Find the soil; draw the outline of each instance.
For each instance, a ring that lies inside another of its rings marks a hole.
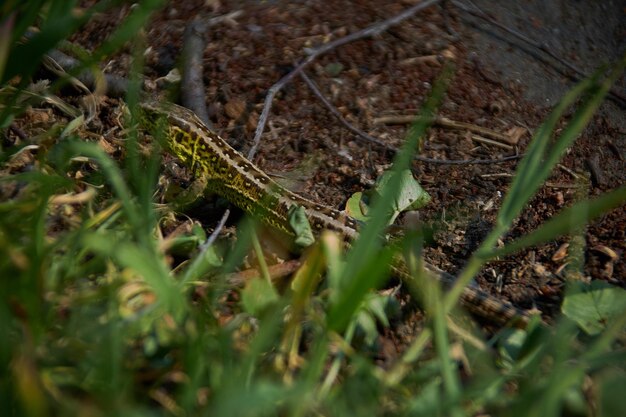
[[[574,85],[570,72],[543,52],[448,4],[432,6],[377,36],[348,43],[320,57],[305,71],[342,115],[354,125],[396,147],[401,145],[408,126],[374,123],[381,116],[415,114],[429,94],[446,58],[454,62],[455,74],[440,111],[440,116],[505,133],[515,127],[525,132],[517,144],[507,149],[474,141],[468,131],[433,127],[421,145],[420,155],[441,160],[494,159],[524,151],[532,135],[560,97]],[[156,81],[177,66],[184,28],[194,18],[206,19],[240,10],[239,16],[209,28],[203,63],[206,100],[213,125],[224,138],[244,153],[249,149],[258,117],[269,88],[306,56],[305,51],[399,13],[416,2],[375,0],[346,1],[277,1],[259,2],[198,0],[172,3],[154,16],[144,33],[147,44],[145,73],[150,88],[159,89],[163,81]],[[393,155],[358,138],[335,119],[298,76],[276,96],[255,162],[268,173],[300,174],[297,191],[306,197],[340,209],[353,193],[368,188],[391,162]],[[416,177],[433,199],[420,213],[420,220],[433,231],[425,253],[428,260],[443,269],[455,274],[489,231],[519,161],[501,163],[452,165],[415,162]],[[617,60],[624,52],[626,2],[514,1],[482,1],[475,1],[496,21],[532,38],[589,75],[600,63]],[[607,100],[547,182],[527,206],[505,240],[510,240],[535,230],[550,217],[581,198],[596,196],[625,184],[624,160],[626,137],[624,102]],[[524,308],[538,308],[548,318],[558,310],[568,271],[562,245],[576,246],[572,238],[566,237],[487,265],[477,279],[481,289]],[[582,231],[583,270],[580,279],[601,279],[626,288],[625,215],[623,207],[608,213]],[[88,50],[97,47],[131,10],[127,5],[99,16],[71,39]],[[128,76],[131,59],[130,48],[104,63],[108,72]],[[208,228],[214,227],[220,217],[199,218]],[[615,88],[624,95],[623,77]],[[618,254],[615,261],[606,255],[608,249]],[[411,326],[415,319],[407,317],[404,326]]]

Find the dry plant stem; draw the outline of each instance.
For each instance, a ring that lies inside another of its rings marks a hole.
[[[542,45],[531,39],[525,35],[498,22],[492,18],[473,2],[469,2],[475,10],[470,9],[466,4],[458,0],[452,0],[451,3],[462,11],[483,20],[528,44],[532,47],[544,53],[574,73],[575,75],[564,73],[576,82],[589,77],[583,71],[569,62],[561,58],[549,49],[546,45]],[[626,107],[626,96],[611,87],[609,94],[617,104],[622,107]]]
[[[479,135],[473,134],[472,133],[471,138],[472,140],[480,143],[497,147],[511,151],[514,148],[510,145],[504,144],[504,143],[483,137]]]
[[[220,24],[226,24],[230,26],[236,26],[237,24],[235,19],[239,17],[243,14],[243,10],[238,10],[219,16],[214,17],[209,19],[206,26],[211,27]]]
[[[298,74],[318,57],[340,46],[357,40],[376,35],[412,16],[417,12],[440,2],[442,0],[428,0],[422,2],[407,9],[402,13],[358,31],[325,44],[317,48],[308,50],[309,56],[302,61],[296,68],[282,78],[269,89],[265,100],[263,109],[256,129],[252,147],[247,155],[248,159],[252,160],[258,148],[270,111],[273,99],[277,93],[279,91]]]
[[[304,72],[300,72],[300,76],[306,83],[316,96],[335,117],[349,130],[356,134],[357,138],[361,138],[368,142],[373,143],[395,154],[398,152],[398,149],[385,143],[354,126],[343,117],[339,111],[321,92],[313,80],[311,80]],[[414,159],[421,162],[448,165],[475,164],[481,164],[500,163],[520,158],[521,154],[498,159],[482,159],[460,160],[448,160],[436,159],[415,155]],[[412,118],[408,123],[414,122],[416,116],[411,116]]]
[[[546,182],[544,186],[557,189],[575,189],[580,187],[579,185],[573,184],[558,183],[550,182]],[[511,178],[515,175],[508,173],[496,173],[492,174],[484,174],[479,176],[485,179],[496,178],[494,179],[503,178]]]
[[[472,124],[463,122],[454,121],[444,117],[437,117],[433,124],[442,127],[452,129],[463,130],[467,130],[471,132],[476,133],[480,135],[486,136],[492,139],[503,142],[507,144],[511,143],[511,139],[506,135],[495,131],[491,129],[486,128]]]
[[[546,182],[544,186],[556,189],[579,189],[581,185],[575,184],[558,183],[550,182]]]
[[[575,172],[571,169],[567,167],[562,164],[557,164],[557,167],[565,172],[570,175],[573,179],[577,180],[581,180],[581,176]]]
[[[53,205],[81,204],[82,204],[92,200],[96,195],[96,188],[88,187],[85,191],[78,193],[69,193],[58,195],[54,195],[49,198],[48,204]]]
[[[452,27],[451,20],[451,14],[449,8],[447,6],[448,0],[444,0],[441,8],[443,17],[443,22],[446,29],[449,35],[449,39],[451,42],[455,42],[459,40],[462,36]]]
[[[433,125],[451,129],[461,130],[465,130],[485,136],[508,144],[511,143],[511,139],[506,135],[487,128],[468,123],[455,121],[449,119],[444,117],[438,117],[433,121]],[[412,123],[418,115],[399,115],[395,116],[383,116],[374,119],[373,124],[408,124]]]
[[[367,141],[382,147],[396,154],[397,149],[372,136],[353,125],[344,118],[339,111],[321,92],[315,82],[308,77],[305,72],[301,72],[300,75],[305,82],[316,96],[333,115],[349,130]]]
[[[194,111],[199,118],[210,128],[215,130],[209,120],[205,98],[205,87],[203,81],[203,67],[202,63],[205,46],[204,34],[206,25],[202,25],[197,17],[185,28],[182,55],[181,104]]]
[[[230,209],[226,209],[223,214],[218,224],[214,230],[204,243],[200,247],[200,251],[203,252],[207,250],[215,241],[228,220],[230,213]]]

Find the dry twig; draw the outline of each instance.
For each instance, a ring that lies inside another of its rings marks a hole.
[[[433,121],[433,125],[451,129],[464,130],[484,136],[488,137],[495,140],[509,144],[514,142],[512,137],[508,135],[500,133],[491,129],[468,123],[455,121],[447,118],[439,116]],[[398,115],[394,116],[383,116],[374,119],[373,124],[410,124],[416,119],[417,115]]]
[[[364,139],[366,142],[378,145],[394,154],[398,152],[398,149],[372,136],[353,125],[344,118],[339,111],[321,92],[313,80],[311,80],[303,71],[299,74],[312,91],[331,113],[349,130],[356,134],[358,138]],[[457,165],[468,164],[486,164],[501,163],[520,158],[521,154],[508,157],[496,159],[480,159],[458,160],[446,160],[423,157],[415,154],[414,159],[421,162],[437,164]],[[416,116],[411,116],[409,123],[414,121]],[[374,120],[383,120],[381,118]]]
[[[385,31],[390,27],[398,24],[422,10],[440,2],[442,0],[429,0],[421,2],[407,9],[402,13],[358,31],[330,42],[319,47],[308,50],[309,55],[289,73],[282,78],[269,89],[266,97],[261,115],[256,129],[252,147],[248,153],[248,159],[252,159],[257,151],[269,114],[273,99],[277,93],[279,91],[298,74],[318,57],[342,45],[361,39],[377,35]]]
[[[202,63],[205,46],[205,41],[204,36],[206,25],[203,25],[197,17],[186,28],[184,32],[182,55],[181,101],[182,105],[192,110],[210,129],[214,130],[212,125],[209,120],[205,98],[205,87],[203,81],[203,67]]]

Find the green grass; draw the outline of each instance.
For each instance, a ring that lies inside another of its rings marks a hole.
[[[166,243],[159,233],[171,212],[154,206],[161,155],[144,156],[137,148],[137,133],[131,131],[124,159],[113,160],[95,145],[70,132],[61,140],[59,128],[40,138],[33,160],[15,172],[9,167],[27,144],[0,149],[0,189],[8,198],[0,202],[0,401],[3,416],[86,415],[154,416],[159,415],[296,415],[537,415],[626,415],[622,389],[626,386],[625,291],[605,284],[571,285],[563,304],[563,313],[550,328],[535,323],[526,331],[504,329],[490,338],[475,325],[462,320],[447,321],[461,289],[488,260],[577,231],[587,222],[626,202],[624,187],[568,209],[534,232],[498,249],[494,243],[507,232],[564,152],[578,136],[625,65],[623,61],[576,86],[553,111],[529,145],[491,233],[464,270],[458,287],[444,296],[433,286],[434,302],[426,304],[429,320],[407,349],[382,367],[375,359],[377,332],[397,317],[393,298],[372,291],[383,284],[397,247],[387,248],[376,238],[386,224],[390,207],[377,203],[362,238],[345,254],[335,236],[326,235],[311,249],[291,285],[281,292],[263,277],[251,281],[235,298],[224,273],[232,271],[250,249],[258,251],[253,222],[243,221],[236,244],[219,243],[204,250],[205,231],[195,227]],[[11,2],[3,7],[0,33],[12,33],[13,38],[0,37],[0,77],[3,81],[0,126],[4,128],[22,112],[21,98],[42,55],[91,17],[68,14],[72,1]],[[133,37],[159,2],[144,2],[84,65],[88,69]],[[397,173],[410,164],[411,154],[445,92],[447,73],[435,86],[393,167]],[[94,194],[83,203],[55,205],[48,201],[52,196],[92,190]],[[33,22],[47,34],[21,44],[17,41]],[[413,256],[419,251],[419,234],[397,244]],[[574,106],[578,109],[556,137],[553,132],[566,111]],[[382,193],[384,202],[400,188],[399,174]],[[17,89],[5,89],[14,75],[22,76]],[[29,65],[21,67],[15,57],[29,56]],[[9,19],[11,6],[21,10]],[[116,2],[101,2],[102,10]],[[62,15],[63,25],[53,24]],[[326,281],[319,274],[327,268]]]

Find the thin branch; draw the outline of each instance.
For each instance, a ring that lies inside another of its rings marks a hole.
[[[510,136],[491,129],[469,123],[452,120],[442,116],[437,116],[433,122],[433,125],[439,126],[444,128],[467,131],[489,137],[498,141],[507,143],[508,144],[515,144]],[[412,123],[418,115],[393,115],[391,116],[382,116],[374,119],[373,124],[408,124]]]
[[[220,221],[214,230],[204,243],[200,247],[200,253],[204,252],[214,243],[222,229],[223,229],[227,221],[230,214],[230,209],[226,209]]]
[[[195,112],[198,117],[204,122],[209,129],[215,130],[209,120],[205,98],[205,87],[203,81],[203,55],[205,47],[205,40],[204,36],[207,25],[201,23],[199,19],[195,18],[185,29],[183,37],[182,62],[181,95],[181,104]]]
[[[248,159],[252,160],[258,148],[267,121],[274,97],[283,87],[318,57],[338,47],[351,42],[368,37],[374,36],[401,22],[414,15],[415,13],[440,2],[442,0],[427,0],[411,7],[399,14],[358,31],[330,42],[319,47],[307,50],[308,56],[293,70],[282,78],[269,89],[264,104],[255,133],[252,146],[247,155]]]
[[[372,136],[353,125],[344,118],[339,111],[321,92],[313,80],[311,80],[304,72],[300,72],[300,76],[306,83],[316,96],[324,105],[347,129],[356,134],[358,138],[362,139],[367,142],[375,144],[394,154],[398,153],[398,149],[384,142],[377,138]],[[415,154],[414,159],[421,162],[427,163],[447,165],[480,164],[492,164],[501,163],[517,159],[524,155],[517,155],[496,159],[480,159],[458,160],[446,160],[423,157]]]
[[[305,72],[299,74],[315,95],[324,105],[346,128],[354,133],[359,137],[365,139],[366,142],[370,142],[382,147],[394,153],[395,154],[398,150],[398,149],[372,136],[353,125],[344,118],[339,111],[321,92],[316,83],[307,76]]]

